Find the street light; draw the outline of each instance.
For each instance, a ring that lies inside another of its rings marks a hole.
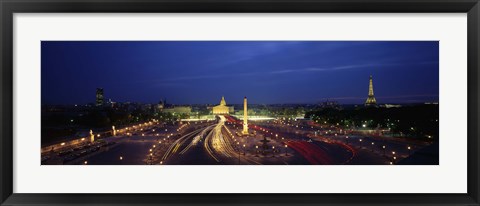
[[[88,163],[88,161],[84,161],[84,165],[87,165]]]
[[[384,145],[382,146],[383,150],[383,156],[387,155],[385,154],[386,148],[386,146]]]
[[[245,155],[245,149],[246,145],[244,143],[243,146],[244,149],[243,150],[243,155]]]
[[[272,157],[276,157],[274,155],[275,151],[275,147],[273,145],[272,148]]]
[[[411,154],[411,147],[409,146],[407,147],[409,155],[410,157]]]
[[[285,146],[285,156],[288,156],[288,150],[287,149],[288,145],[286,143]]]

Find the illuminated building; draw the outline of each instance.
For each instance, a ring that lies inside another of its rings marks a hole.
[[[97,88],[96,91],[96,106],[103,106],[104,102],[104,93],[103,88]]]
[[[376,105],[376,100],[374,96],[373,87],[373,80],[371,75],[370,74],[369,87],[368,98],[366,99],[365,106],[376,106],[377,104]]]
[[[222,98],[219,105],[213,107],[213,113],[214,115],[219,114],[229,114],[232,110],[233,112],[233,107],[227,106],[226,102],[223,96],[222,97]]]
[[[243,135],[247,135],[249,134],[248,129],[248,120],[247,103],[247,99],[248,98],[244,97],[244,110],[243,125],[243,129],[242,133]]]
[[[164,112],[176,114],[190,114],[192,110],[192,107],[188,106],[177,106],[169,108],[164,108],[163,111]]]

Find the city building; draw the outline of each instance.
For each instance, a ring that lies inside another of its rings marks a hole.
[[[390,108],[399,108],[403,106],[396,104],[386,104],[381,107]]]
[[[113,107],[111,108],[115,107],[116,103],[117,102],[114,102],[110,99],[109,99],[106,104],[110,107]]]
[[[373,107],[371,106],[376,107],[377,105],[376,100],[374,96],[373,87],[373,80],[371,75],[370,74],[369,85],[369,89],[368,96],[366,100],[365,105],[367,107]]]
[[[327,98],[327,100],[323,102],[318,105],[319,107],[320,108],[325,109],[329,108],[330,109],[341,109],[341,108],[340,104],[336,101],[329,101]]]
[[[234,109],[233,106],[227,106],[226,102],[223,95],[219,105],[215,106],[212,108],[212,112],[214,115],[219,114],[228,114],[232,113]]]
[[[192,111],[192,107],[190,106],[173,106],[175,107],[165,108],[164,107],[163,112],[171,113],[176,114],[190,114]]]
[[[104,104],[104,93],[103,88],[97,88],[96,91],[96,106],[103,106]]]

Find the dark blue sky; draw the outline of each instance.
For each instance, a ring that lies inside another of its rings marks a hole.
[[[155,103],[165,97],[169,103],[181,104],[204,103],[217,104],[223,94],[228,103],[241,103],[244,95],[249,98],[249,103],[317,103],[328,99],[347,104],[354,103],[362,104],[367,97],[369,75],[373,75],[375,95],[378,103],[406,103],[430,101],[438,101],[439,87],[439,43],[435,41],[287,41],[109,41],[98,42],[85,41],[43,41],[41,49],[42,104],[81,104],[94,102],[96,87],[104,88],[105,97],[120,102],[134,102]]]

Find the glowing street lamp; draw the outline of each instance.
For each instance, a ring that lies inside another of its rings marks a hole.
[[[285,144],[285,156],[288,156],[288,149],[287,151],[288,146],[289,145]]]

